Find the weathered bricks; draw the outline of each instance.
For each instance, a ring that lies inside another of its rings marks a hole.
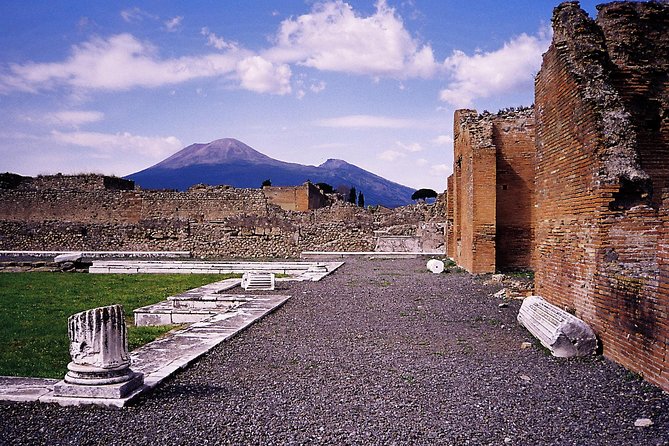
[[[473,273],[493,272],[498,269],[525,269],[530,267],[531,261],[530,249],[532,234],[531,210],[528,204],[532,196],[534,169],[534,111],[530,109],[503,111],[496,114],[485,113],[480,115],[475,110],[456,110],[454,120],[454,161],[453,174],[448,180],[447,216],[449,223],[447,237],[448,255],[464,268]]]
[[[590,19],[575,2],[566,2],[556,8],[553,18],[554,37],[536,80],[537,163],[534,202],[535,240],[533,252],[537,293],[556,305],[570,310],[593,327],[602,342],[604,354],[664,388],[669,389],[668,341],[669,337],[668,235],[669,147],[669,96],[666,78],[669,67],[669,4],[618,2],[599,6],[597,21]]]

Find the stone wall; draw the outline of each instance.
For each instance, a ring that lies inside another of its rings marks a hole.
[[[262,191],[272,204],[276,204],[285,210],[306,211],[323,207],[328,204],[328,200],[325,194],[319,188],[307,181],[303,186],[283,186],[279,187],[275,186],[263,186]]]
[[[0,250],[85,250],[190,251],[197,257],[246,258],[297,257],[304,251],[372,251],[376,244],[375,231],[393,228],[402,228],[421,239],[434,239],[434,234],[428,232],[426,222],[441,218],[433,212],[436,206],[416,205],[394,210],[382,209],[364,209],[348,203],[337,202],[330,206],[304,211],[282,210],[261,189],[237,189],[225,186],[195,186],[186,192],[87,188],[76,190],[76,178],[61,177],[56,181],[35,182],[25,178],[17,182],[14,176],[0,184],[12,185],[0,189]]]
[[[555,9],[553,20],[553,40],[536,80],[537,165],[534,200],[535,242],[533,251],[536,276],[536,292],[550,301],[573,312],[592,326],[602,342],[604,354],[664,388],[669,390],[669,98],[667,76],[669,69],[669,4],[620,2],[600,6],[596,21],[589,18],[576,2],[565,2]]]
[[[0,174],[0,188],[5,189],[38,190],[52,189],[67,190],[92,191],[97,190],[134,190],[134,181],[121,178],[94,174],[66,175],[59,174],[53,175],[41,175],[37,177],[24,177],[16,174],[8,173]]]
[[[454,161],[453,174],[448,181],[448,228],[447,237],[448,255],[464,268],[473,273],[493,272],[497,270],[526,269],[531,266],[531,253],[532,222],[529,204],[532,194],[534,170],[534,109],[526,109],[501,111],[496,114],[485,113],[480,115],[474,110],[456,110],[454,118]]]

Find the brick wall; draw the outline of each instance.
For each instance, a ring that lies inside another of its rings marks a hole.
[[[273,186],[265,186],[261,190],[270,202],[279,206],[284,210],[305,211],[326,206],[328,203],[327,197],[314,185],[308,182],[301,186],[283,186],[279,187]]]
[[[669,341],[669,294],[667,286],[667,204],[669,165],[667,88],[666,79],[669,44],[669,5],[656,3],[615,3],[601,6],[597,21],[592,20],[572,1],[556,7],[553,18],[553,42],[545,55],[535,88],[537,151],[534,209],[535,233],[534,255],[536,292],[552,302],[573,312],[592,326],[602,342],[604,354],[664,388],[669,389],[668,345]]]
[[[496,270],[527,269],[531,263],[532,218],[529,203],[532,197],[534,169],[534,117],[532,109],[502,111],[496,114],[485,113],[480,115],[475,110],[456,110],[454,120],[454,174],[448,179],[447,242],[448,255],[464,268],[473,273],[495,272]]]
[[[496,152],[496,226],[495,265],[498,270],[531,269],[531,243],[533,235],[532,207],[527,204],[531,202],[534,185],[535,153],[535,125],[534,110],[528,109],[522,111],[498,114],[492,121],[492,137]]]

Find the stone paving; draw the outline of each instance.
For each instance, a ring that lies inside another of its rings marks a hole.
[[[83,444],[164,445],[243,444],[269,446],[293,444],[326,445],[513,445],[552,446],[669,445],[669,395],[602,357],[570,359],[551,357],[516,320],[521,302],[495,296],[502,284],[460,272],[433,274],[426,269],[425,260],[349,260],[339,271],[320,282],[288,282],[279,292],[293,296],[277,311],[211,351],[120,411],[99,407],[61,407],[55,404],[0,403],[0,444],[17,445],[34,444],[63,445]]]

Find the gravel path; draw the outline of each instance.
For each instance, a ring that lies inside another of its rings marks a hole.
[[[121,410],[97,408],[62,408],[55,405],[0,403],[0,444],[129,444],[133,445],[236,444],[280,445],[291,444],[506,445],[669,445],[669,396],[603,358],[571,360],[553,358],[537,347],[521,349],[520,344],[533,338],[515,322],[519,301],[501,310],[491,294],[498,289],[466,274],[428,274],[422,260],[351,261],[320,283],[294,283],[282,286],[294,297],[276,312],[217,349],[132,406]],[[653,426],[634,427],[637,418],[651,418]]]

